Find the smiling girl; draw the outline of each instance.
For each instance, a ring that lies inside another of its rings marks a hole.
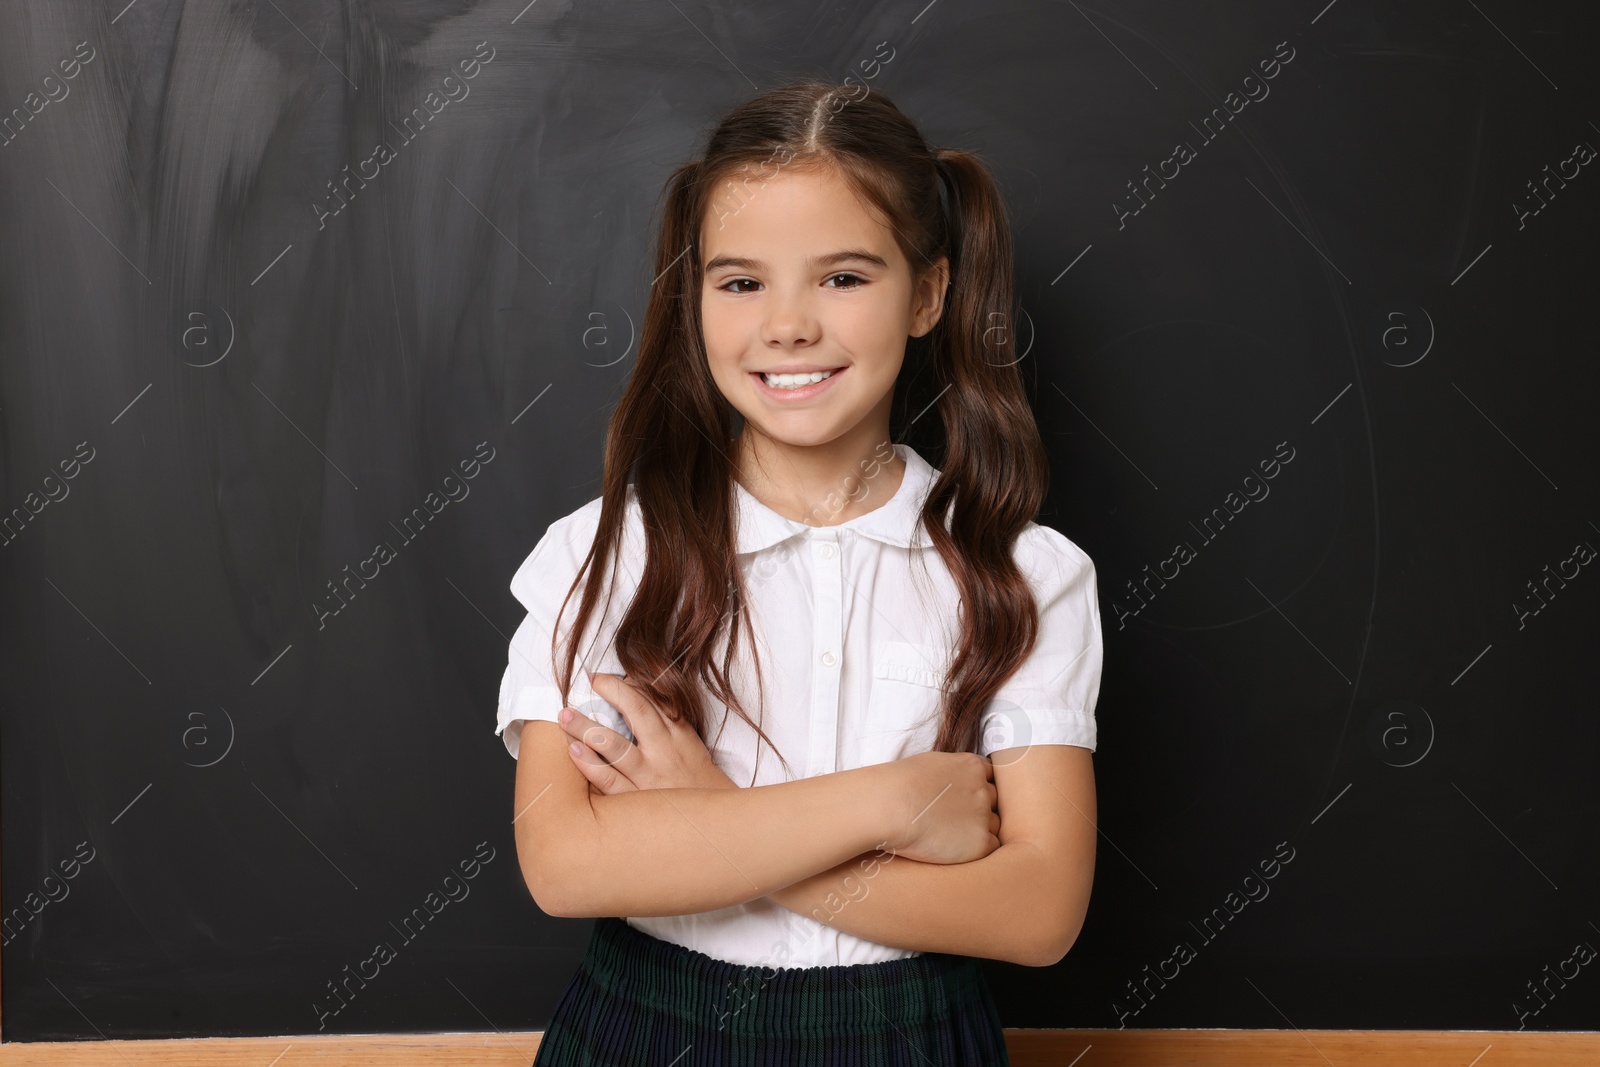
[[[1014,352],[1011,238],[995,181],[975,155],[931,147],[885,96],[809,81],[771,91],[733,110],[714,131],[703,157],[671,174],[638,359],[608,429],[602,496],[551,525],[510,583],[528,614],[514,635],[500,691],[497,731],[517,758],[515,834],[524,881],[545,913],[596,919],[589,947],[540,1044],[535,1064],[992,1064],[1009,1062],[979,957],[1047,967],[1065,955],[1084,921],[1093,876],[1096,810],[1092,763],[1102,647],[1093,563],[1064,535],[1034,522],[1047,490],[1047,463]]]

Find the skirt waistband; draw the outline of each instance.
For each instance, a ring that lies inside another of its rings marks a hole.
[[[763,1035],[770,1037],[894,1032],[917,1020],[933,1022],[971,1013],[994,1012],[978,959],[939,952],[858,965],[782,968],[728,962],[645,933],[617,917],[598,917],[581,969],[609,994],[622,995],[639,1006],[734,1036]]]

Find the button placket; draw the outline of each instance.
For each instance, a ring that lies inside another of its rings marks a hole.
[[[814,613],[813,620],[813,649],[817,657],[813,667],[810,699],[811,729],[808,776],[834,772],[837,768],[843,620],[843,604],[838,531],[820,527],[810,532]]]

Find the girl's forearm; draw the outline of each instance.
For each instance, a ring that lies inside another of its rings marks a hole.
[[[750,788],[673,788],[595,795],[575,812],[576,826],[564,827],[555,848],[558,854],[546,857],[545,911],[565,917],[680,915],[707,911],[758,899],[876,847],[903,832],[891,792],[892,764],[882,764]]]
[[[1012,842],[982,858],[959,864],[940,865],[920,862],[883,850],[864,855],[769,894],[772,900],[791,911],[869,941],[922,952],[943,952],[1002,960],[1026,966],[1046,966],[1059,960],[1076,934],[1073,915],[1080,921],[1090,891],[1087,881],[1064,888],[1036,849],[1026,842]],[[786,944],[780,954],[792,951]]]

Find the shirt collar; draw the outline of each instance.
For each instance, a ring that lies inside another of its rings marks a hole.
[[[735,479],[734,485],[737,501],[737,552],[741,554],[760,551],[802,533],[819,529],[847,529],[882,542],[904,548],[925,546],[929,543],[920,527],[920,515],[928,493],[939,474],[909,445],[895,443],[894,448],[906,466],[900,486],[889,499],[871,511],[845,522],[826,527],[816,527],[782,516],[758,500]]]

